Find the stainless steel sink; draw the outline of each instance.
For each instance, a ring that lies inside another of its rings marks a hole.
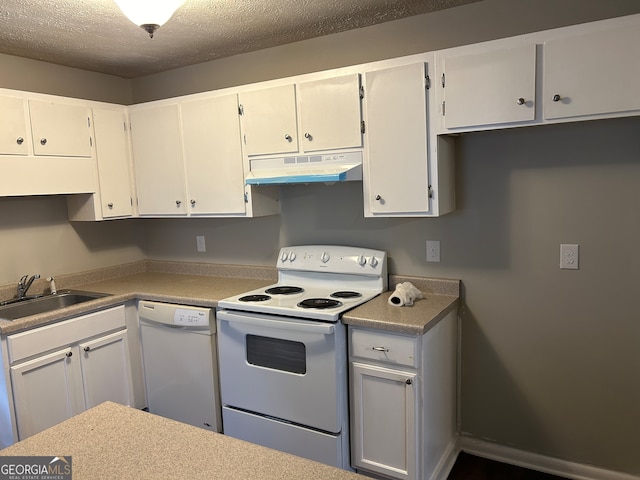
[[[5,320],[14,320],[29,316],[53,311],[111,295],[106,294],[73,290],[63,290],[53,295],[49,295],[21,300],[13,301],[0,307],[0,319]]]

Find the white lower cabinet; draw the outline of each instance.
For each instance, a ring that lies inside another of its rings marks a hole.
[[[119,306],[6,337],[10,362],[10,374],[18,440],[24,439],[105,401],[110,401],[133,406],[133,385],[125,324],[124,306]]]
[[[349,326],[351,449],[351,465],[359,472],[394,479],[445,479],[455,459],[456,415],[457,316],[454,310],[422,336],[415,336],[392,333]]]

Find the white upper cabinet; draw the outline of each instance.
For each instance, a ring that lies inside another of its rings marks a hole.
[[[29,127],[25,115],[25,101],[23,98],[0,95],[0,154],[17,155],[27,155],[28,149]]]
[[[75,157],[92,157],[92,147],[90,117],[90,111],[89,106],[31,99],[28,101],[31,120],[31,125],[33,137],[33,147],[35,155]]]
[[[248,156],[288,153],[298,152],[298,143],[296,109],[295,85],[285,85],[265,89],[239,93],[243,118],[245,149]]]
[[[298,84],[298,92],[300,116],[302,150],[306,152],[348,148],[362,147],[361,118],[360,78],[358,73]]]
[[[381,214],[398,214],[412,212],[425,212],[429,210],[428,130],[425,67],[424,63],[413,64],[365,73],[365,93],[367,158],[364,171],[364,191],[365,215],[373,216]]]
[[[544,63],[543,106],[545,119],[558,119],[583,116],[617,114],[640,109],[640,25],[628,25],[626,26],[550,40],[544,43]]]
[[[241,138],[237,95],[232,94],[224,96],[186,102],[181,104],[182,124],[184,147],[186,178],[189,203],[188,207],[191,215],[216,214],[245,214],[244,177]]]
[[[362,147],[361,120],[360,80],[358,73],[292,84],[239,93],[242,115],[242,124],[244,132],[245,152],[248,156],[289,154],[294,153],[315,152]]]
[[[132,196],[129,148],[129,141],[126,131],[126,109],[93,108],[93,112],[98,172],[99,193],[101,200],[101,214],[105,218],[132,216]]]
[[[171,104],[167,105],[148,105],[141,108],[131,108],[130,114],[133,158],[134,160],[139,216],[162,216],[185,215],[187,211],[181,129],[178,105]]]
[[[441,106],[445,129],[452,129],[488,125],[533,121],[535,116],[536,48],[536,44],[525,44],[517,47],[493,49],[470,53],[464,48],[451,50],[443,54],[442,63],[443,72],[440,80],[443,87],[444,100]]]

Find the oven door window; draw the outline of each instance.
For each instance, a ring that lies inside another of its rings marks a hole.
[[[267,368],[298,374],[306,374],[306,348],[304,343],[300,342],[262,336],[247,334],[246,341],[247,363]]]

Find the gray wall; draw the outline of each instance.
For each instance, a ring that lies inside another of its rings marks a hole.
[[[462,279],[463,288],[462,432],[527,451],[640,475],[635,435],[640,428],[640,326],[634,296],[640,286],[639,219],[640,201],[640,118],[633,118],[467,134],[458,137],[456,159],[458,210],[438,219],[364,219],[361,182],[330,186],[290,186],[282,188],[282,215],[256,219],[129,220],[77,226],[66,223],[63,204],[53,196],[36,199],[0,199],[0,219],[2,244],[0,265],[17,265],[21,254],[32,270],[83,269],[85,265],[121,263],[145,254],[150,258],[227,263],[273,265],[279,246],[302,243],[349,243],[388,250],[391,272]],[[607,17],[640,12],[638,0],[486,0],[467,6],[213,62],[134,80],[131,99],[138,102],[422,51]],[[569,271],[558,269],[560,243],[580,243],[581,270]],[[426,239],[441,240],[442,263],[425,263]],[[196,253],[195,235],[206,235],[208,253]],[[104,85],[105,95],[112,95],[111,86]],[[36,238],[22,247],[22,238]]]

